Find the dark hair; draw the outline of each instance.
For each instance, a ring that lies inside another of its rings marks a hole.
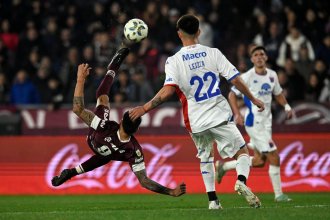
[[[135,133],[138,129],[140,124],[141,124],[141,117],[140,117],[134,121],[131,120],[129,116],[129,112],[127,111],[126,111],[123,116],[122,124],[123,126],[124,131],[129,135],[131,135]]]
[[[254,52],[258,50],[263,50],[266,54],[267,52],[265,48],[265,47],[258,45],[257,45],[253,47],[250,52],[250,56],[252,56]]]
[[[177,30],[179,30],[179,29],[188,34],[193,35],[197,33],[199,29],[199,21],[197,17],[193,15],[188,14],[183,16],[177,21]]]

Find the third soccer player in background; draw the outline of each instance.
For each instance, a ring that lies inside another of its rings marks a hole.
[[[245,125],[245,128],[250,138],[250,143],[247,145],[254,149],[254,157],[251,157],[251,166],[256,167],[264,167],[266,160],[269,162],[269,174],[275,195],[275,202],[292,201],[287,195],[283,194],[281,186],[280,165],[280,158],[275,144],[272,139],[272,117],[271,110],[272,94],[278,103],[283,106],[288,118],[292,118],[293,112],[284,95],[283,95],[281,86],[280,86],[276,72],[270,69],[266,68],[267,57],[265,48],[261,46],[254,46],[251,50],[251,60],[254,65],[249,71],[242,75],[242,78],[249,88],[253,95],[265,103],[265,109],[262,113],[252,104],[248,97],[244,96],[244,102],[248,109],[245,114],[245,121],[243,118],[237,105],[237,96],[242,95],[234,86],[229,94],[229,102],[234,114],[236,123],[242,126]],[[235,169],[237,165],[237,160],[223,163],[220,161],[216,161],[216,170],[217,182],[220,183],[227,170]]]

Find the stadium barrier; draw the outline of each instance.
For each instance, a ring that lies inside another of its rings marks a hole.
[[[87,146],[83,136],[17,136],[9,137],[0,137],[0,194],[114,194],[151,193],[140,187],[138,182],[127,163],[113,161],[106,165],[91,172],[76,177],[57,188],[52,187],[50,181],[53,176],[58,174],[62,169],[75,166],[90,157],[92,153]],[[285,192],[306,192],[325,191],[330,192],[330,132],[321,134],[275,134],[274,139],[280,152],[282,164],[281,168],[283,188]],[[196,153],[195,147],[189,136],[137,136],[144,150],[147,173],[153,180],[170,187],[174,187],[182,181],[186,182],[188,193],[201,193],[205,192],[199,169],[199,160],[195,157]],[[268,174],[268,166],[261,168],[252,168],[248,184],[255,192],[272,192],[272,188]],[[229,171],[221,184],[217,186],[217,192],[232,193],[236,175],[234,171]]]
[[[72,106],[68,105],[56,111],[50,111],[45,108],[38,107],[32,108],[31,106],[26,108],[17,109],[13,107],[0,107],[0,115],[10,116],[10,114],[15,115],[19,114],[21,119],[21,135],[85,135],[87,132],[87,127],[72,111]],[[286,121],[285,113],[282,108],[275,117],[274,114],[273,132],[278,133],[300,133],[304,132],[321,133],[330,131],[330,104],[305,103],[301,103],[293,106],[296,117]],[[153,110],[144,115],[139,132],[140,135],[148,135],[152,134],[157,135],[186,135],[187,131],[184,127],[181,105],[172,104],[168,104]],[[135,106],[128,106],[126,107],[112,107],[110,111],[110,119],[119,122],[124,112]],[[241,132],[245,132],[243,128]]]

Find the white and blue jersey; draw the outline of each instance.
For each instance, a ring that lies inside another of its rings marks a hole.
[[[244,102],[248,109],[245,114],[245,126],[250,127],[254,126],[257,123],[261,123],[271,127],[272,119],[271,109],[272,95],[278,95],[282,93],[282,89],[278,81],[278,78],[276,72],[270,69],[266,68],[266,75],[260,75],[256,73],[254,68],[252,68],[245,73],[241,75],[241,77],[248,87],[253,95],[254,96],[264,102],[265,106],[265,110],[261,112],[258,112],[258,107],[252,104],[252,102],[246,97],[244,97]],[[232,91],[237,95],[242,95],[235,87],[232,87]]]
[[[275,144],[272,139],[272,118],[271,109],[272,95],[278,95],[282,93],[282,89],[278,81],[278,78],[276,72],[270,69],[266,69],[266,74],[262,75],[256,74],[254,67],[244,74],[243,73],[241,77],[247,85],[253,95],[257,98],[264,102],[265,110],[261,112],[258,112],[258,107],[252,104],[250,100],[246,97],[244,97],[244,101],[248,109],[245,114],[245,128],[250,137],[250,142],[253,147],[260,152],[264,153],[273,151],[277,149]],[[233,86],[232,91],[237,95],[242,94]]]
[[[238,71],[217,48],[212,48],[198,44],[190,46],[184,47],[174,55],[168,58],[165,65],[166,78],[163,86],[175,86],[177,94],[179,97],[183,107],[183,115],[186,128],[192,133],[198,133],[214,127],[225,121],[228,121],[232,116],[232,111],[227,101],[222,95],[219,87],[220,81],[220,74],[229,81],[236,77],[239,73]]]

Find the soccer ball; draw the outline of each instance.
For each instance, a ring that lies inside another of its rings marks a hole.
[[[148,33],[148,27],[145,23],[145,22],[140,19],[135,18],[130,20],[125,24],[124,29],[124,35],[127,40],[134,42],[139,42],[147,37]]]

